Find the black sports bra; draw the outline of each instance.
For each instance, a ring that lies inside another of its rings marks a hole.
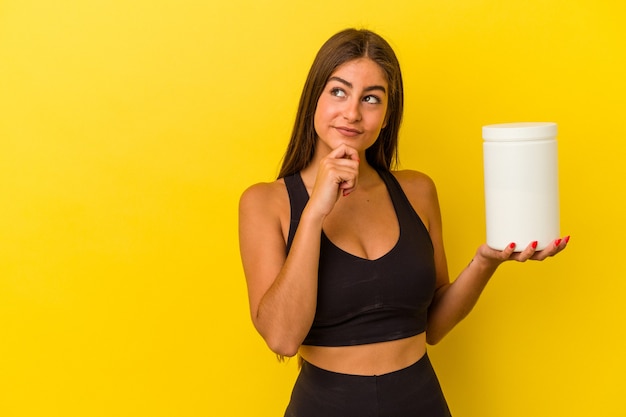
[[[410,203],[397,180],[390,172],[380,170],[379,174],[385,183],[395,209],[400,229],[400,236],[395,246],[386,254],[375,260],[368,260],[348,253],[337,247],[322,233],[319,264],[317,307],[313,324],[303,344],[317,346],[345,346],[366,344],[400,339],[420,334],[426,330],[427,312],[433,297],[436,285],[436,276],[432,242],[428,231]],[[290,248],[303,210],[309,198],[300,174],[295,174],[284,178],[290,198],[291,210],[291,222],[287,245],[287,253]]]

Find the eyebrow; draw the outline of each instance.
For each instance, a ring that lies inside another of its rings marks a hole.
[[[348,81],[336,76],[329,77],[329,81],[336,81],[341,83],[345,85],[351,89],[353,88],[353,84]],[[369,86],[364,89],[364,92],[374,91],[376,90],[381,91],[386,94],[387,93],[385,87],[380,85],[372,85],[374,86]]]

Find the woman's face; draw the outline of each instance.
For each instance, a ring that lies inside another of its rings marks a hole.
[[[374,144],[381,130],[385,126],[388,101],[388,85],[384,73],[378,64],[368,58],[359,58],[345,63],[338,67],[330,77],[318,101],[314,118],[314,125],[318,138],[316,150],[329,151],[343,144],[353,147],[361,153]]]

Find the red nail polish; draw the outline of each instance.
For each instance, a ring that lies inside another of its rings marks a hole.
[[[514,243],[512,243],[508,246],[512,249],[514,249],[516,246],[516,244]]]
[[[566,238],[564,239],[566,244],[569,243],[570,237],[571,236],[566,236],[568,237],[564,237]]]
[[[561,244],[561,239],[556,239],[555,244],[555,246],[559,246],[560,242]]]
[[[532,244],[532,248],[535,249],[536,249],[538,245],[538,241],[533,241]]]

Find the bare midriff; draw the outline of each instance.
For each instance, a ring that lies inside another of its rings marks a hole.
[[[415,336],[398,340],[362,345],[334,347],[302,345],[299,350],[300,356],[306,361],[322,369],[338,373],[357,375],[381,375],[405,368],[417,362],[426,353],[426,337],[424,332]]]

